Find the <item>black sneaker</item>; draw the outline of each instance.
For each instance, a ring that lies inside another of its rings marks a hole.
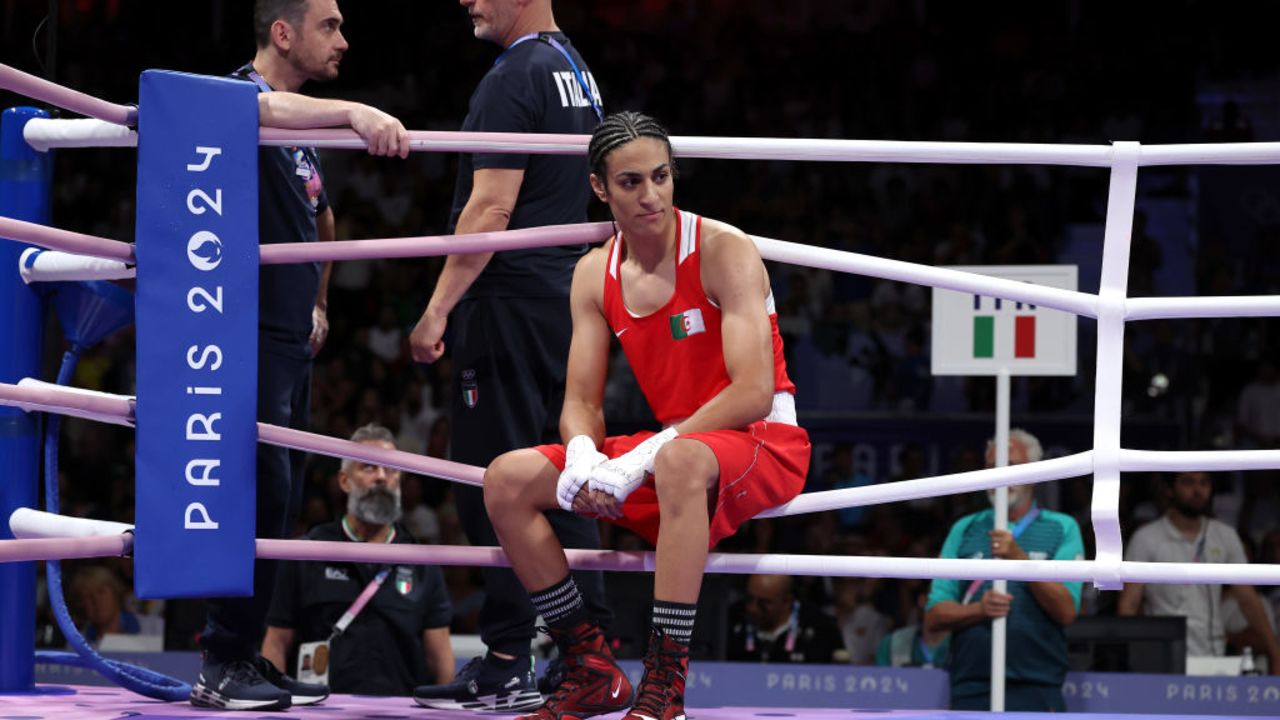
[[[203,661],[197,682],[193,687],[190,697],[191,704],[198,707],[215,708],[229,710],[285,710],[291,706],[290,694],[266,680],[259,671],[252,660],[239,660],[227,662],[218,662],[206,655]]]
[[[561,684],[566,674],[566,668],[564,663],[559,655],[549,661],[546,670],[542,676],[538,678],[537,685],[539,691],[544,695],[552,695]]]
[[[305,683],[285,674],[276,668],[274,664],[262,656],[258,656],[254,661],[255,666],[263,677],[273,685],[289,693],[291,697],[291,705],[296,706],[316,705],[327,698],[330,693],[327,685],[318,683]]]
[[[537,687],[532,656],[527,664],[520,660],[504,668],[486,656],[473,658],[458,673],[452,682],[441,685],[423,685],[414,690],[414,699],[420,705],[434,709],[480,711],[517,712],[536,709],[543,703],[543,697]]]

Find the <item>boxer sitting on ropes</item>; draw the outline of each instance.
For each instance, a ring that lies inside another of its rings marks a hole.
[[[617,235],[578,262],[570,291],[573,329],[560,429],[566,445],[547,445],[503,454],[486,469],[485,503],[503,548],[558,645],[568,669],[562,686],[529,718],[558,720],[593,716],[632,707],[625,720],[683,720],[684,688],[696,605],[709,549],[758,513],[793,499],[803,488],[811,451],[807,433],[796,425],[793,384],[787,376],[772,294],[763,262],[753,242],[735,227],[674,208],[675,166],[668,134],[653,118],[626,111],[608,117],[594,132],[588,148],[593,192],[612,209]],[[643,679],[635,690],[615,662],[599,628],[588,619],[561,546],[542,511],[559,507],[609,520],[634,531],[656,546],[655,605]],[[606,438],[602,408],[611,334],[616,336],[663,431]]]

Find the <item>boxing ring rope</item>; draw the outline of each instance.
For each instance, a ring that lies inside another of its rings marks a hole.
[[[715,138],[672,135],[673,148],[685,158],[815,161],[897,162],[955,164],[1041,164],[1110,167],[1111,147],[1098,145],[987,143],[761,138]],[[432,131],[409,131],[412,151],[460,152],[511,151],[553,154],[573,154],[586,152],[587,135],[529,135]],[[1144,145],[1138,166],[1161,166],[1197,164],[1251,165],[1280,163],[1280,142]],[[28,124],[24,137],[39,152],[62,148],[136,147],[137,132],[102,120],[35,119]],[[260,143],[269,146],[308,145],[325,149],[363,150],[367,145],[350,130],[295,130],[264,128],[260,132]]]
[[[259,441],[277,446],[340,458],[348,458],[477,486],[482,484],[483,469],[451,461],[334,438],[264,423],[257,423]],[[64,386],[27,378],[15,385],[0,383],[0,404],[20,408],[29,412],[35,410],[51,412],[133,428],[136,398]]]
[[[844,272],[1029,303],[1089,317],[1097,317],[1099,297],[1093,294],[1025,283],[958,270],[935,267],[755,236],[751,236],[764,259],[793,265]],[[469,252],[492,252],[567,244],[596,243],[612,235],[612,224],[602,222],[472,234],[335,241],[324,243],[285,243],[265,245],[260,248],[261,265],[370,259],[391,259],[447,255],[462,246]],[[0,235],[49,249],[45,251],[29,250],[23,257],[23,275],[30,282],[76,279],[118,279],[135,276],[132,244],[0,217]],[[1280,296],[1221,296],[1217,297],[1161,297],[1124,299],[1124,320],[1280,316]],[[80,264],[78,256],[89,256]]]
[[[0,89],[8,90],[73,112],[119,126],[131,126],[136,124],[138,108],[109,102],[21,71],[0,63]]]
[[[6,217],[0,216],[0,237],[6,238],[68,253],[131,263],[135,262],[133,245],[129,243],[46,226]]]
[[[1095,467],[1095,455],[1092,450],[1039,462],[874,485],[806,493],[778,507],[759,513],[758,518],[782,517],[988,490],[1002,486],[1032,484],[1088,475]],[[484,468],[324,436],[258,422],[258,435],[260,442],[341,458],[349,458],[478,486],[482,484]],[[26,378],[16,385],[0,383],[0,405],[71,415],[133,428],[134,398],[60,386]],[[1280,468],[1280,450],[1208,451],[1154,451],[1121,449],[1118,468],[1123,472],[1174,470],[1256,470]]]
[[[773,554],[734,554],[712,553],[708,558],[706,572],[729,574],[767,573],[800,575],[967,580],[990,575],[991,560]],[[433,545],[378,545],[344,542],[258,539],[256,543],[258,559],[473,566],[510,566],[501,548]],[[87,553],[98,547],[103,556],[116,556],[127,546],[129,535],[42,539],[59,533],[92,532],[84,527],[99,522],[70,518],[24,509],[15,512],[9,522],[15,535],[24,539],[0,545],[0,562],[15,559],[51,559],[66,546]],[[1128,582],[1280,584],[1280,567],[1221,563],[1194,564],[1123,562],[1120,569],[1121,579]],[[1010,580],[1029,581],[1087,582],[1095,580],[1095,563],[1088,561],[1001,561],[1001,576]],[[633,552],[567,549],[571,569],[634,572],[652,572],[657,565],[654,552]],[[103,523],[103,532],[117,531],[118,523]]]

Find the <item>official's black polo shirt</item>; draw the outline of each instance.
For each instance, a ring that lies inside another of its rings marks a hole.
[[[453,615],[442,572],[437,566],[401,565],[392,567],[390,575],[345,633],[333,642],[330,653],[330,686],[333,692],[378,695],[409,695],[415,686],[429,682],[424,656],[423,631],[448,626]],[[385,565],[311,561],[281,562],[267,620],[268,625],[295,630],[297,644],[327,639],[335,623]],[[311,540],[348,541],[339,520],[315,527],[305,536]],[[403,526],[396,524],[394,544],[414,544],[414,540]],[[296,672],[296,650],[288,659],[291,672]]]
[[[330,207],[324,188],[319,160],[314,149],[307,147],[263,147],[259,151],[259,244],[313,242],[318,239],[316,217]],[[303,358],[311,357],[308,343],[312,325],[312,313],[318,291],[322,266],[317,262],[265,265],[259,270],[259,326],[261,334],[282,350]],[[234,72],[233,77],[253,82],[250,64]]]
[[[591,134],[599,120],[568,60],[546,38],[556,39],[572,58],[598,105],[603,106],[596,83],[587,66],[565,35],[556,31],[523,41],[505,50],[474,91],[462,130],[484,132]],[[590,195],[588,162],[585,155],[464,154],[460,157],[458,177],[449,225],[451,233],[471,194],[474,169],[523,169],[526,173],[507,229],[585,222]],[[575,262],[586,252],[586,245],[497,253],[468,291],[467,297],[568,297]]]

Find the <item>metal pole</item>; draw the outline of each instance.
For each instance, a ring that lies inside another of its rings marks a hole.
[[[1009,463],[1009,446],[1011,383],[1010,372],[1006,367],[997,373],[995,452],[995,467],[1006,467]],[[996,618],[992,624],[991,676],[990,689],[992,712],[1003,712],[1005,708],[1005,689],[1007,618]],[[995,530],[1008,530],[1008,488],[1003,486],[996,489],[995,514]],[[995,580],[992,589],[999,593],[1007,593],[1007,580]]]
[[[0,352],[0,382],[13,383],[24,377],[35,377],[39,374],[43,304],[37,294],[23,283],[19,275],[19,255],[28,246],[0,238]],[[0,215],[41,223],[48,223],[52,164],[50,155],[34,152],[23,140],[23,126],[32,118],[49,116],[44,111],[29,107],[6,109],[0,117]],[[34,687],[34,662],[36,567],[35,563],[0,564],[0,645],[0,692],[30,692]],[[37,501],[40,435],[38,417],[14,408],[0,407],[0,519],[0,539],[12,539],[6,520],[17,507],[34,507]]]

